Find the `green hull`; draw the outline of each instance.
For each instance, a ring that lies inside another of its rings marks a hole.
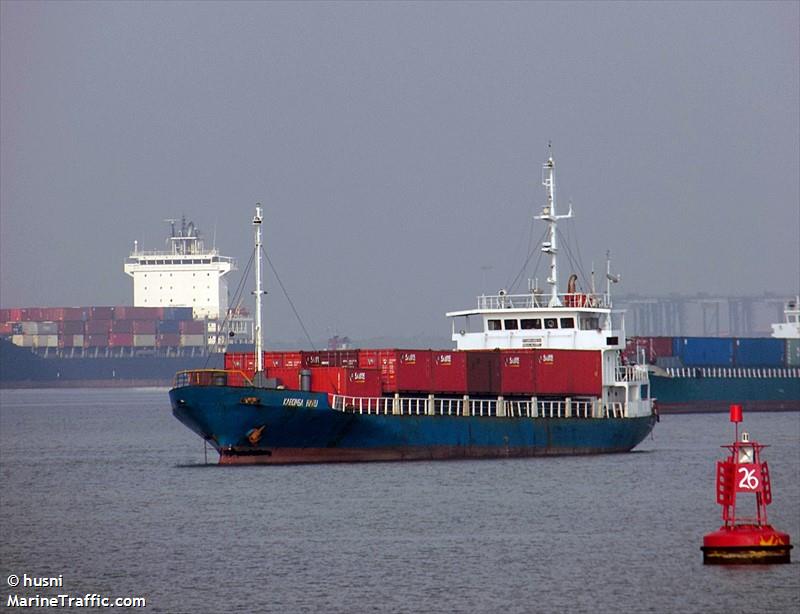
[[[735,403],[741,404],[752,410],[800,411],[800,377],[667,377],[651,375],[651,394],[657,401],[659,411],[663,413],[706,411],[726,411],[730,404]]]

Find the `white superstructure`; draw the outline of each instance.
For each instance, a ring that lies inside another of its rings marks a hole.
[[[237,267],[233,258],[221,256],[216,249],[205,249],[200,233],[195,225],[183,218],[178,229],[175,224],[176,220],[171,220],[171,233],[167,240],[168,249],[163,251],[139,251],[138,241],[124,266],[124,271],[134,279],[134,306],[151,307],[192,307],[194,318],[224,319],[228,309],[228,287],[226,275]]]
[[[543,166],[543,184],[547,193],[547,200],[538,218],[549,223],[548,238],[542,244],[541,251],[550,256],[549,291],[545,292],[533,287],[528,293],[511,295],[502,290],[496,295],[479,295],[476,308],[450,312],[445,315],[452,318],[452,338],[458,350],[527,349],[597,350],[603,353],[603,404],[624,403],[628,415],[650,415],[653,401],[649,398],[649,380],[646,367],[637,365],[622,365],[620,352],[625,346],[624,311],[611,309],[610,284],[619,280],[608,270],[606,276],[608,282],[606,294],[577,292],[576,277],[571,275],[567,293],[558,293],[557,236],[556,228],[558,220],[572,217],[572,209],[565,215],[556,214],[555,162],[551,154]]]
[[[773,331],[772,338],[795,339],[800,339],[800,296],[787,302],[784,311],[784,322],[780,323],[772,324]]]

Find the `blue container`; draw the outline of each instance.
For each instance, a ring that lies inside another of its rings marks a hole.
[[[733,365],[734,351],[734,340],[727,338],[695,337],[679,337],[674,340],[674,354],[680,358],[684,366],[716,366],[727,367]]]
[[[785,344],[783,339],[767,338],[740,338],[735,341],[735,365],[743,367],[784,367],[786,358],[785,351]]]
[[[163,310],[163,320],[168,321],[174,321],[193,320],[193,308],[189,307],[165,307]],[[174,332],[172,331],[163,331],[166,332]]]
[[[179,320],[162,320],[157,323],[157,333],[179,333]]]

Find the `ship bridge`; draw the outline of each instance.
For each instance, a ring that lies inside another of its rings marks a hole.
[[[592,294],[570,293],[558,295],[558,303],[549,307],[536,293],[512,295],[501,292],[496,295],[483,295],[478,297],[477,308],[446,313],[452,320],[452,338],[458,350],[544,348],[559,349],[616,350],[625,346],[624,311],[611,309],[605,296]]]
[[[124,271],[134,279],[134,307],[193,307],[193,318],[223,319],[228,309],[228,287],[226,275],[237,268],[235,260],[221,255],[215,248],[206,249],[198,228],[183,217],[178,228],[175,220],[167,220],[171,225],[171,233],[167,240],[167,249],[159,251],[141,251],[136,241],[133,250],[124,265]]]

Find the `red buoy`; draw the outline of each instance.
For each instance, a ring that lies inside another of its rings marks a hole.
[[[730,454],[725,460],[717,461],[716,482],[716,500],[722,507],[723,524],[720,529],[704,536],[702,550],[704,564],[742,564],[789,563],[791,547],[789,535],[776,530],[767,522],[766,506],[772,502],[772,493],[768,465],[760,459],[761,450],[767,446],[751,440],[745,431],[739,439],[738,423],[742,421],[742,409],[740,405],[732,405],[730,409],[730,420],[736,424],[736,439],[731,445],[721,446],[729,450]],[[755,496],[755,514],[753,518],[737,515],[737,496],[741,493]]]

